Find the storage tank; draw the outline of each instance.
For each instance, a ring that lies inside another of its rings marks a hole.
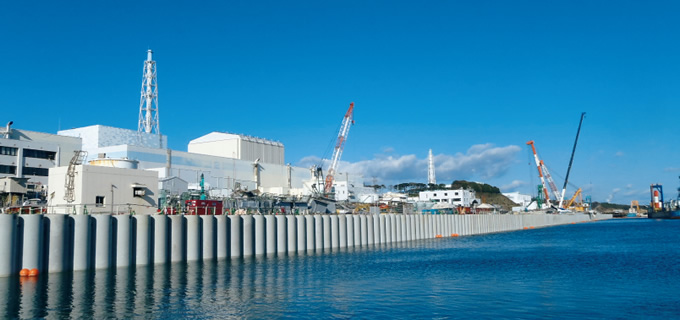
[[[138,165],[139,161],[124,158],[122,159],[103,158],[100,158],[89,161],[89,165],[98,166],[110,167],[130,169],[138,169]]]

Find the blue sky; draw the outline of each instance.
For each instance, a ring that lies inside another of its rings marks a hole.
[[[324,156],[350,102],[355,102],[355,124],[350,131],[341,168],[366,175],[367,180],[385,184],[410,181],[427,181],[426,155],[431,147],[436,157],[438,183],[449,183],[456,179],[481,181],[501,187],[505,191],[532,193],[538,181],[526,141],[535,140],[539,156],[544,160],[561,188],[581,112],[587,112],[570,179],[596,201],[648,203],[649,183],[664,183],[667,198],[675,196],[680,168],[677,140],[680,99],[680,3],[673,1],[235,1],[204,2],[86,1],[65,4],[45,1],[13,2],[0,4],[0,104],[4,121],[13,120],[16,128],[48,132],[96,124],[136,129],[143,62],[150,47],[158,66],[160,125],[174,149],[185,150],[190,140],[212,131],[243,133],[284,142],[287,162],[306,166]]]

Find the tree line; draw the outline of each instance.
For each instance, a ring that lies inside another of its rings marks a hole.
[[[479,183],[462,180],[454,180],[451,185],[441,184],[432,184],[413,182],[400,183],[390,187],[396,191],[412,195],[416,195],[420,192],[425,191],[458,189],[468,189],[476,191],[474,192],[495,193],[501,193],[499,188],[485,183]],[[378,191],[387,187],[384,185],[366,185],[367,187],[371,187]]]

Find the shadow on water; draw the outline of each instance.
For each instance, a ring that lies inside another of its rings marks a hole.
[[[571,315],[587,318],[610,317],[666,317],[680,314],[680,300],[673,284],[680,280],[677,223],[640,222],[603,222],[470,237],[426,240],[379,247],[346,248],[330,252],[309,251],[304,253],[279,256],[262,256],[206,262],[193,262],[78,272],[43,274],[36,278],[0,278],[0,300],[5,301],[0,312],[1,318],[267,318],[372,317],[423,318],[469,316],[538,318]]]

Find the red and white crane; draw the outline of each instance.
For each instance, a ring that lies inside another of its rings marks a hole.
[[[546,185],[545,181],[547,180],[551,190],[557,202],[560,198],[560,194],[556,186],[554,181],[551,176],[546,165],[545,165],[543,160],[540,160],[537,154],[533,140],[530,141],[526,143],[526,144],[531,146],[536,164],[538,169],[540,179],[542,184],[546,202],[550,202],[550,197]]]
[[[543,175],[543,171],[542,169],[543,165],[542,161],[540,161],[535,148],[533,139],[532,140],[526,143],[526,144],[531,146],[536,164],[544,193],[546,201],[549,201],[550,199],[546,186],[545,181],[545,179]]]
[[[338,136],[335,148],[331,159],[331,163],[326,176],[325,180],[324,193],[328,194],[331,192],[334,180],[334,176],[336,173],[337,166],[344,148],[344,145],[347,139],[348,134],[350,126],[354,123],[353,116],[353,112],[354,104],[352,101],[343,119],[341,127]]]
[[[560,200],[560,194],[555,184],[555,183],[550,174],[547,167],[545,165],[543,160],[541,160],[541,166],[546,179],[548,182],[551,189],[556,200]]]

